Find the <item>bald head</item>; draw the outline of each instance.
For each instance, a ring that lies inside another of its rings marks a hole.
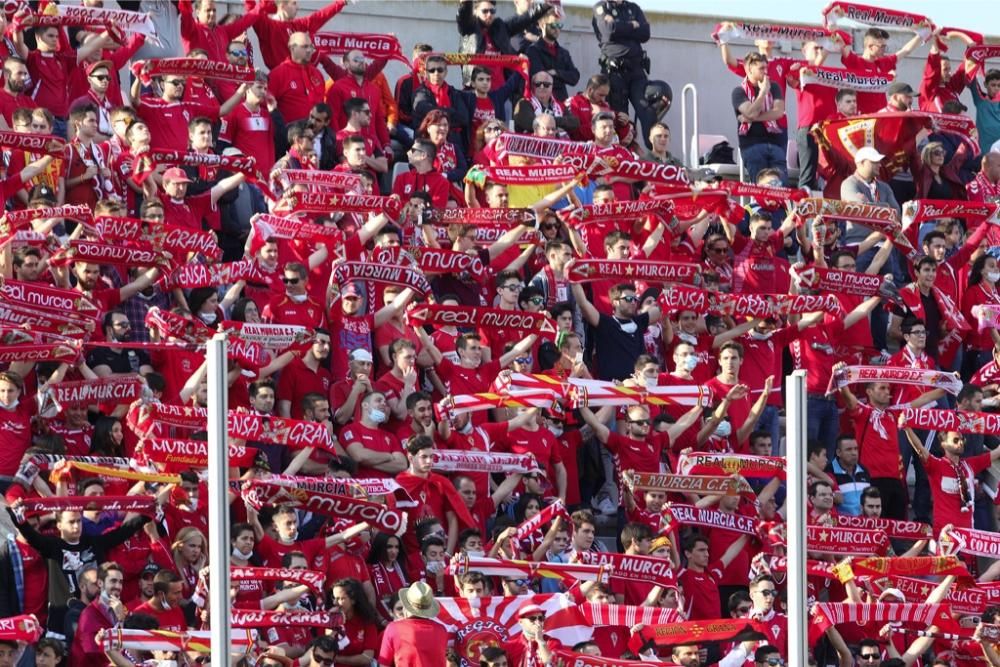
[[[989,180],[995,183],[1000,181],[1000,153],[996,152],[988,152],[983,156],[982,163],[982,170]]]
[[[296,63],[301,64],[305,64],[311,61],[314,49],[311,37],[307,32],[295,32],[290,35],[288,44],[291,60]]]

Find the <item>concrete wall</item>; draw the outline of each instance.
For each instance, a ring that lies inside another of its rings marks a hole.
[[[674,105],[665,118],[673,131],[673,151],[679,154],[681,147],[681,90],[686,83],[697,85],[699,129],[700,133],[726,135],[735,146],[736,124],[730,101],[731,91],[739,80],[724,67],[717,48],[710,36],[716,23],[729,17],[699,16],[651,12],[646,15],[652,26],[652,37],[646,46],[652,62],[651,78],[666,80],[674,91]],[[453,17],[458,3],[453,0],[385,0],[378,2],[364,0],[348,7],[328,24],[327,29],[341,31],[393,33],[398,37],[407,56],[415,43],[426,42],[441,50],[458,50],[458,36]],[[585,7],[568,7],[561,42],[570,52],[581,74],[581,86],[591,74],[599,72],[597,42],[591,26],[592,11]],[[917,89],[928,47],[922,47],[901,63],[897,76]],[[888,47],[889,53],[897,49],[908,39],[907,33],[894,33]],[[798,57],[798,44],[785,43],[776,55]],[[400,63],[391,63],[386,71],[391,83],[405,70]],[[734,52],[741,55],[752,49],[752,43],[734,46]],[[304,0],[300,4],[300,14],[320,5]],[[794,128],[795,101],[793,93],[787,103]],[[500,2],[501,15],[512,10],[512,3]],[[453,85],[461,85],[456,67],[450,74]],[[839,59],[834,53],[827,64],[840,67]],[[973,108],[967,91],[962,95],[967,106]]]

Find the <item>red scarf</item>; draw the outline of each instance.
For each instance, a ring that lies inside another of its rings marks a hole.
[[[369,564],[369,569],[376,596],[383,615],[387,618],[392,618],[392,601],[395,597],[398,590],[404,587],[409,583],[397,560],[390,568],[380,563]]]
[[[460,524],[467,528],[474,528],[478,524],[470,513],[463,500],[449,479],[436,473],[430,473],[425,479],[405,471],[397,476],[397,481],[407,491],[411,498],[418,499],[423,505],[427,494],[436,494],[443,497],[445,506],[456,514]]]
[[[439,85],[434,85],[429,80],[425,81],[425,85],[434,95],[437,107],[443,109],[447,109],[451,108],[450,91],[450,86],[445,82]]]
[[[950,297],[933,285],[931,291],[942,317],[946,323],[949,333],[939,341],[938,352],[938,363],[945,368],[949,367],[964,336],[964,332],[969,331],[970,327],[964,317]],[[926,320],[922,303],[920,290],[914,282],[899,290],[900,297],[915,318]]]
[[[446,142],[438,148],[437,155],[434,164],[435,170],[443,174],[451,171],[457,168],[457,155],[456,150],[453,144],[449,142]]]
[[[748,99],[752,102],[757,96],[757,87],[745,77],[741,83],[743,89]],[[769,121],[762,121],[768,133],[775,134],[781,133],[782,129],[774,119]],[[763,105],[761,111],[769,111],[773,108],[774,101],[769,87],[765,94]],[[738,127],[738,132],[740,136],[746,136],[750,129],[751,123],[741,122]]]

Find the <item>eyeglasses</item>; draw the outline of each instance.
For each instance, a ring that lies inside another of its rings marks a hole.
[[[514,359],[514,362],[518,364],[525,365],[529,364],[531,361],[531,357],[518,357]]]
[[[881,656],[877,653],[870,653],[868,654],[860,654],[859,657],[860,660],[879,660]]]
[[[300,278],[297,277],[293,278],[283,277],[282,280],[284,284],[289,285],[296,285],[300,282]]]
[[[552,82],[544,81],[537,81],[532,84],[536,87],[549,88],[553,86]]]
[[[447,69],[443,67],[433,67],[431,68],[426,68],[425,72],[430,73],[444,73]]]
[[[635,303],[639,301],[638,297],[634,295],[627,296],[623,296],[618,298],[619,301],[624,301],[630,303]]]
[[[773,597],[777,595],[777,591],[774,589],[764,589],[757,592],[765,597]]]
[[[651,420],[647,419],[643,419],[631,420],[631,419],[627,422],[634,424],[642,426],[645,425],[649,425]]]
[[[560,30],[563,28],[564,24],[560,22],[553,22],[549,24],[552,28]]]
[[[182,80],[168,80],[164,82],[166,83],[166,84],[179,87],[184,85],[186,81]]]
[[[335,656],[322,656],[313,654],[313,660],[317,663],[323,665],[333,665],[336,659]]]
[[[927,332],[924,330],[915,330],[909,332],[909,335],[927,336]]]
[[[109,75],[90,75],[90,78],[92,78],[99,81],[107,81],[111,78],[110,77]]]
[[[526,586],[530,584],[530,579],[526,578],[521,578],[517,579],[508,579],[505,581],[509,584],[516,584],[520,586]]]
[[[785,664],[782,658],[777,658],[771,657],[773,658],[767,658],[765,662],[770,666],[782,666]]]
[[[545,618],[543,615],[536,615],[532,616],[524,617],[528,620],[533,622],[542,623],[544,622]]]
[[[511,284],[509,285],[505,285],[501,286],[501,290],[502,289],[508,290],[514,292],[520,292],[523,288],[523,286],[519,284]]]

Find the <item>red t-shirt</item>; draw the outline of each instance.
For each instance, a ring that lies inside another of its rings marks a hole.
[[[0,113],[4,118],[9,126],[12,125],[12,116],[13,112],[20,108],[27,108],[32,109],[37,106],[31,98],[22,93],[13,95],[0,88]]]
[[[736,442],[736,433],[744,424],[750,413],[754,400],[748,395],[741,399],[730,402],[727,412],[733,435],[732,439],[737,453],[749,453],[746,442],[742,443]],[[713,404],[718,405],[735,385],[726,384],[716,376],[705,383],[705,386],[713,392]]]
[[[618,471],[632,470],[642,472],[657,473],[661,472],[661,460],[664,443],[663,434],[651,433],[646,441],[636,440],[611,431],[606,446],[615,456]]]
[[[446,628],[434,620],[412,617],[402,620],[394,621],[387,626],[382,637],[381,647],[378,653],[378,664],[383,665],[395,665],[399,667],[439,667],[446,663],[446,650],[449,639],[449,634]]]
[[[251,155],[255,157],[258,167],[262,173],[268,174],[275,163],[274,140],[274,129],[271,117],[266,107],[262,105],[257,111],[250,110],[245,102],[240,104],[228,115],[223,119],[219,138],[240,149],[244,155]]]
[[[329,394],[332,383],[330,372],[321,366],[315,371],[311,370],[300,358],[294,358],[281,372],[276,390],[277,400],[290,400],[290,416],[295,419],[303,419],[303,413],[301,405],[302,398],[309,393],[320,393],[326,398]]]
[[[185,632],[188,628],[183,610],[179,607],[174,607],[165,611],[161,611],[155,608],[147,601],[136,608],[132,613],[139,614],[145,614],[155,617],[159,623],[158,629],[177,632]]]
[[[308,297],[302,302],[296,302],[285,293],[274,297],[265,306],[261,314],[263,320],[270,323],[304,327],[312,329],[324,326],[324,316],[323,307],[313,299]]]
[[[205,116],[214,119],[218,117],[218,108],[189,101],[168,102],[159,97],[143,96],[137,111],[138,116],[151,127],[156,129],[151,134],[150,144],[153,149],[176,150],[186,152],[189,143],[188,124],[194,117]]]
[[[182,200],[177,200],[171,197],[165,197],[161,199],[164,210],[164,221],[170,224],[200,231],[205,228],[207,222],[212,222],[219,225],[219,217],[211,214],[218,209],[212,206],[211,195],[208,191],[198,195],[186,197]]]
[[[745,350],[740,372],[740,381],[751,389],[749,399],[753,403],[758,397],[768,376],[775,376],[775,382],[768,400],[768,405],[781,405],[780,380],[782,376],[782,351],[800,334],[796,326],[788,326],[775,331],[765,340],[755,339],[747,333],[738,340]]]
[[[969,499],[974,498],[976,475],[991,466],[991,453],[984,453],[961,460],[958,466],[962,479],[956,478],[956,466],[946,459],[933,456],[928,457],[924,462],[931,490],[933,506],[933,527],[935,535],[939,534],[944,526],[951,524],[958,528],[973,528],[973,513],[970,508],[963,511],[963,505],[961,500],[959,484],[965,484]]]
[[[349,643],[345,646],[341,646],[338,651],[338,656],[346,657],[360,655],[365,651],[371,651],[373,658],[379,647],[379,636],[378,629],[375,623],[365,620],[355,613],[353,617],[345,620],[343,627],[345,640]]]
[[[324,78],[319,69],[312,64],[302,65],[287,59],[271,71],[269,77],[269,91],[276,97],[278,108],[287,124],[307,118],[312,107],[324,100]]]
[[[553,434],[546,428],[539,427],[535,432],[522,428],[510,431],[502,441],[494,443],[500,451],[507,451],[517,454],[532,454],[538,463],[539,467],[545,469],[548,481],[555,486],[555,465],[562,462],[559,445]]]
[[[848,413],[853,423],[856,439],[860,446],[860,462],[868,471],[871,479],[888,478],[903,480],[902,461],[899,454],[898,425],[894,414],[886,411],[876,410],[868,405],[859,403],[856,408]]]
[[[797,339],[790,344],[795,368],[807,370],[807,393],[812,394],[825,395],[832,372],[833,365],[839,361],[835,347],[844,329],[842,320],[838,320],[819,326],[811,327],[801,332]]]
[[[864,74],[880,74],[894,79],[897,62],[897,56],[893,54],[878,58],[874,61],[868,61],[852,51],[848,53],[841,53],[841,60],[845,68]],[[863,92],[859,91],[857,95],[858,114],[862,115],[875,113],[886,107],[886,97],[884,93],[876,92]]]
[[[341,442],[346,450],[352,443],[359,443],[366,449],[381,453],[390,453],[403,452],[403,448],[394,435],[382,429],[377,428],[371,429],[360,423],[349,423],[340,433]],[[359,465],[356,477],[361,478],[371,477],[384,478],[392,477],[392,475],[370,467]]]
[[[261,560],[264,567],[281,567],[281,561],[285,554],[294,551],[301,551],[305,556],[309,568],[314,569],[322,566],[325,560],[325,539],[321,537],[285,544],[265,534],[255,547],[255,551]]]
[[[21,395],[17,407],[12,410],[0,407],[0,475],[13,476],[17,471],[25,452],[31,446],[31,418],[34,411],[34,401],[29,397]]]
[[[72,51],[66,52],[42,52],[34,49],[28,55],[26,62],[34,87],[30,94],[36,105],[47,109],[58,118],[68,118],[69,90],[69,81],[71,72],[78,67],[76,54]]]
[[[446,207],[450,190],[450,185],[446,177],[436,171],[431,171],[424,174],[417,173],[413,168],[397,176],[393,184],[393,194],[399,195],[404,203],[416,192],[421,191],[426,192],[431,196],[432,206],[437,209]]]
[[[715,619],[719,618],[721,604],[718,588],[723,575],[723,565],[721,561],[717,560],[708,565],[704,572],[696,572],[690,569],[682,570],[677,579],[684,593],[684,597],[687,605],[685,610],[688,620]]]

